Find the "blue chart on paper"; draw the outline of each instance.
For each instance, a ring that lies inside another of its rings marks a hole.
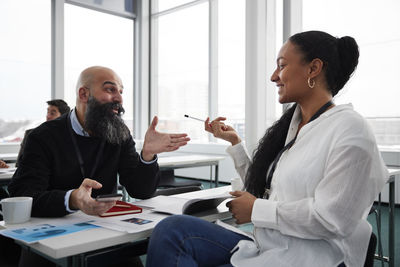
[[[0,232],[3,235],[14,239],[23,241],[27,243],[33,243],[47,238],[64,235],[84,230],[100,227],[95,225],[90,224],[91,220],[86,222],[82,222],[74,224],[63,225],[41,224],[36,225],[32,226],[9,230],[4,230]]]

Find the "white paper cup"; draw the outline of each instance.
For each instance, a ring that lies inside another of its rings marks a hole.
[[[243,184],[241,179],[239,178],[233,178],[235,179],[231,179],[231,183],[232,191],[242,191],[243,189]]]
[[[4,220],[6,224],[14,224],[23,223],[29,221],[31,215],[32,201],[32,197],[13,197],[9,198],[6,198],[0,201],[2,207],[2,211],[0,212],[3,216],[3,220]]]

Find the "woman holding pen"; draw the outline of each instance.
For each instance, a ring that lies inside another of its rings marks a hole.
[[[234,160],[235,167],[244,182],[245,190],[232,192],[234,199],[227,204],[237,223],[254,223],[253,235],[228,230],[226,225],[217,225],[189,216],[172,216],[159,223],[153,232],[148,249],[147,266],[328,266],[363,266],[371,233],[371,227],[366,220],[369,209],[388,177],[386,169],[376,145],[375,139],[366,121],[350,105],[335,105],[332,99],[344,86],[357,66],[359,53],[356,41],[350,37],[337,38],[319,30],[294,34],[281,48],[276,63],[277,67],[270,79],[278,86],[279,103],[295,103],[266,132],[252,158],[248,154],[240,138],[233,128],[224,124],[225,118],[220,117],[212,121],[206,120],[205,129],[216,137],[224,139],[232,144],[227,150]]]

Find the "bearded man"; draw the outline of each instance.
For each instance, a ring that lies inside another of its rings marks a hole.
[[[122,101],[123,86],[120,78],[113,70],[103,67],[96,66],[85,69],[78,79],[77,87],[76,108],[69,113],[51,121],[46,122],[33,130],[28,137],[26,144],[24,156],[8,188],[10,196],[33,196],[32,216],[41,217],[60,217],[75,211],[80,210],[89,215],[98,215],[103,213],[114,205],[116,201],[101,202],[94,199],[97,195],[115,193],[117,189],[117,176],[119,176],[119,183],[125,187],[130,196],[141,199],[151,197],[155,190],[158,182],[159,172],[156,154],[175,150],[184,145],[190,140],[186,134],[169,134],[157,132],[155,128],[159,119],[155,116],[146,134],[140,156],[135,149],[135,144],[129,130],[120,116],[123,112]]]

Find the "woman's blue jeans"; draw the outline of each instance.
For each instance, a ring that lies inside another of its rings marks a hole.
[[[155,228],[151,236],[148,249],[146,267],[160,267],[164,266],[173,267],[210,266],[230,266],[231,251],[240,240],[249,240],[249,238],[226,229],[220,226],[195,217],[184,215],[176,215],[167,218],[160,222]]]

